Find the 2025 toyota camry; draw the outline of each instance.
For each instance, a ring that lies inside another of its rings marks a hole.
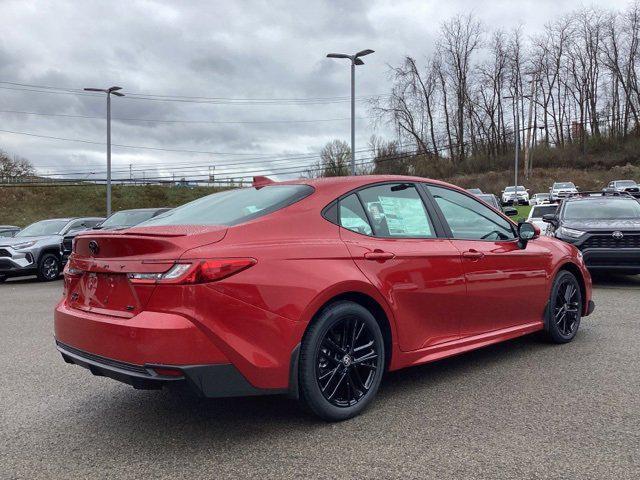
[[[207,397],[287,393],[305,403],[314,413],[327,420],[341,420],[359,414],[375,397],[384,372],[428,362],[537,331],[544,331],[552,342],[565,343],[574,339],[582,317],[592,312],[591,280],[576,247],[539,234],[538,229],[529,223],[515,224],[504,215],[460,188],[437,181],[403,176],[362,176],[274,183],[263,177],[256,178],[253,187],[221,192],[197,200],[130,229],[111,232],[92,232],[78,236],[65,275],[65,294],[55,310],[55,339],[65,361],[88,368],[93,374],[110,377],[143,389],[179,384]]]

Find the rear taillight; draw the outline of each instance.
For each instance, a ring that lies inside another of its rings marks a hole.
[[[170,269],[163,273],[129,273],[128,277],[132,283],[160,283],[183,284],[194,284],[212,282],[217,281],[238,273],[254,265],[257,261],[252,258],[229,258],[227,259],[218,259],[198,260],[187,263],[176,263]]]

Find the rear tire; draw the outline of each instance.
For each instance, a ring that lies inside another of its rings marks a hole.
[[[385,353],[383,336],[377,321],[367,309],[358,304],[347,301],[339,301],[324,309],[309,327],[302,340],[300,353],[299,374],[300,398],[307,408],[326,421],[342,421],[360,414],[372,401],[378,390],[385,367]]]
[[[38,280],[43,281],[51,281],[55,280],[59,277],[61,269],[61,265],[59,257],[54,254],[50,253],[46,253],[39,259],[37,273]]]
[[[580,324],[583,307],[583,303],[582,294],[579,283],[574,274],[564,270],[559,272],[554,281],[547,309],[546,318],[546,327],[547,339],[551,342],[560,344],[572,341],[576,334]]]
[[[0,284],[5,282],[7,280],[7,276],[4,275],[0,275]]]

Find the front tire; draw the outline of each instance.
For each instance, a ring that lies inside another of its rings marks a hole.
[[[574,274],[567,271],[561,271],[555,278],[547,308],[546,325],[547,337],[551,342],[560,344],[572,341],[578,330],[581,319],[581,314],[583,310],[583,300],[580,285]]]
[[[315,414],[327,421],[339,421],[351,418],[361,413],[371,402],[377,393],[385,367],[385,346],[380,326],[372,314],[365,308],[358,304],[347,301],[339,301],[325,308],[313,322],[304,335],[301,345],[299,368],[300,399]]]
[[[51,253],[43,254],[38,263],[37,276],[39,281],[51,281],[55,280],[59,277],[61,269],[60,259],[56,255]]]

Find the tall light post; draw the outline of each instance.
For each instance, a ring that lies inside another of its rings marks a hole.
[[[326,56],[329,58],[340,58],[349,59],[351,62],[351,166],[350,171],[351,175],[355,175],[356,171],[355,170],[355,65],[364,65],[364,63],[360,57],[374,53],[374,50],[366,49],[352,55],[336,53],[331,53]]]
[[[111,137],[111,94],[120,97],[124,96],[124,94],[118,91],[123,87],[113,86],[107,89],[91,88],[84,88],[85,91],[106,93],[107,105],[107,197],[106,201],[107,205],[107,216],[111,215]]]

